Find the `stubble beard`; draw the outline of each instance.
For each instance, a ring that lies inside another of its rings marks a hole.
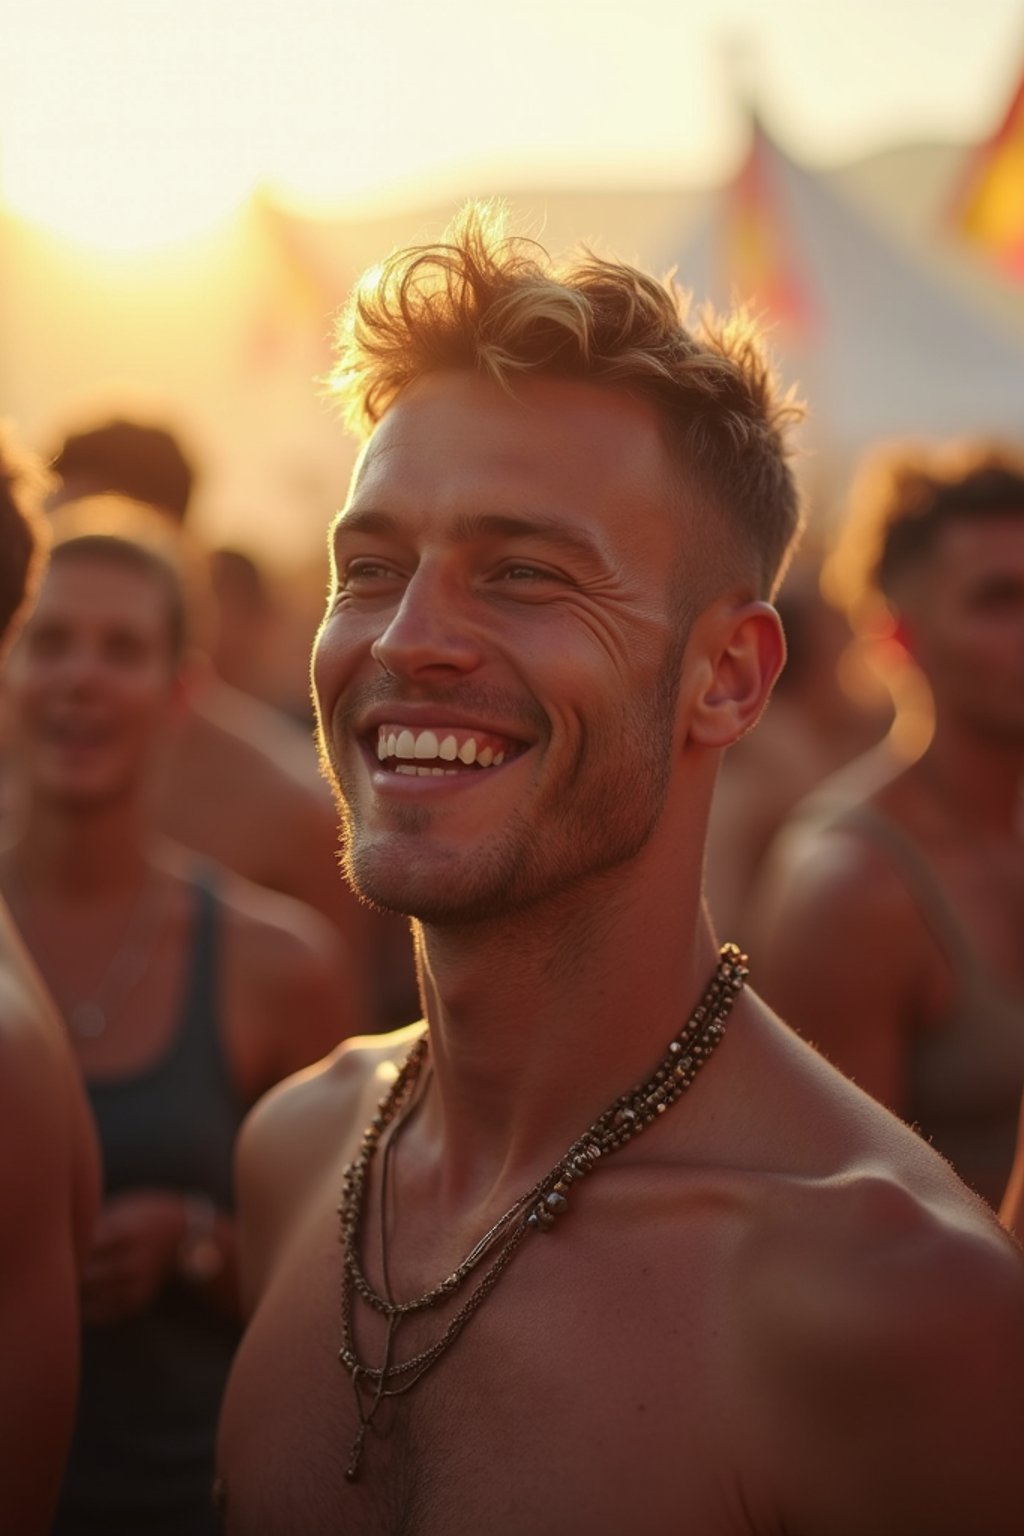
[[[360,828],[344,789],[344,777],[325,731],[320,732],[322,766],[338,805],[342,872],[355,893],[371,907],[444,928],[490,922],[566,894],[582,882],[604,876],[634,859],[649,841],[664,808],[670,776],[676,702],[685,637],[681,634],[663,663],[654,689],[645,702],[627,702],[614,719],[602,723],[603,742],[591,746],[584,736],[571,761],[528,810],[515,811],[492,841],[466,854],[435,852],[418,862],[409,842],[428,833],[433,815],[427,806],[400,806],[392,808],[392,828],[380,842]]]

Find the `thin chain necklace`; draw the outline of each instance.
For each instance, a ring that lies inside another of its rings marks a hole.
[[[122,933],[89,996],[61,1007],[70,1032],[81,1039],[97,1039],[105,1033],[111,1014],[143,978],[155,950],[162,926],[163,908],[159,873],[149,869],[130,908]],[[51,990],[55,991],[53,979],[58,970],[46,945],[40,944],[38,930],[23,919],[20,924],[26,940],[36,957]],[[24,911],[24,893],[18,880],[16,890]]]
[[[345,1475],[351,1482],[358,1478],[366,1436],[383,1401],[410,1391],[451,1346],[498,1281],[528,1233],[549,1232],[568,1208],[571,1186],[597,1169],[604,1158],[621,1148],[665,1112],[685,1092],[724,1035],[724,1023],[747,977],[747,957],[733,944],[725,944],[707,990],[650,1077],[613,1101],[569,1148],[558,1163],[501,1215],[450,1274],[435,1286],[407,1301],[396,1301],[390,1291],[385,1230],[390,1155],[419,1102],[429,1076],[429,1036],[418,1038],[363,1136],[359,1152],[345,1170],[339,1212],[343,1262],[341,1318],[343,1340],[337,1356],[352,1380],[358,1423]],[[448,1302],[485,1260],[489,1260],[473,1289],[433,1343],[404,1361],[393,1360],[395,1337],[405,1318]],[[383,1152],[381,1170],[380,1259],[383,1292],[377,1291],[366,1277],[359,1256],[364,1221],[366,1181],[381,1138],[390,1126],[392,1130]],[[387,1320],[383,1357],[379,1365],[365,1364],[357,1352],[354,1336],[354,1309],[357,1298]]]

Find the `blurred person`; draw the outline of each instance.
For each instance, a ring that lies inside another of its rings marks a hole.
[[[395,942],[395,921],[387,922],[360,905],[337,876],[338,855],[329,795],[320,777],[311,735],[275,710],[220,679],[199,647],[190,659],[185,706],[179,713],[158,791],[160,827],[169,837],[203,853],[253,882],[293,896],[322,912],[344,938],[347,956],[343,975],[349,995],[349,1017],[356,1029],[406,1022],[416,1008],[411,943],[405,927]],[[112,491],[142,501],[187,524],[194,483],[193,461],[167,429],[120,418],[73,431],[55,454],[54,466],[62,481],[53,503],[58,506],[99,491]]]
[[[220,1492],[230,1536],[376,1532],[652,1532],[1009,1536],[1020,1527],[1016,1456],[1024,1433],[1024,1262],[989,1213],[926,1146],[795,1037],[744,986],[745,956],[716,942],[700,895],[704,831],[720,753],[756,720],[783,658],[779,621],[768,601],[798,518],[783,436],[791,412],[776,397],[752,336],[739,322],[691,334],[672,293],[634,269],[590,257],[555,271],[536,245],[506,240],[473,211],[437,246],[396,254],[358,288],[342,334],[338,387],[368,438],[333,533],[333,581],[313,660],[320,728],[347,835],[347,873],[368,900],[415,916],[426,1022],[384,1040],[352,1042],[326,1067],[268,1097],[248,1122],[238,1151],[244,1290],[254,1311],[229,1381],[219,1439]]]
[[[223,545],[213,550],[209,558],[210,579],[216,606],[216,633],[211,652],[211,662],[217,675],[234,688],[268,702],[265,692],[275,617],[275,602],[265,570],[257,559],[247,551]]]
[[[72,1428],[79,1373],[79,1289],[99,1197],[99,1162],[95,1135],[76,1066],[62,1024],[4,904],[0,900],[0,1229],[3,1233],[0,1286],[0,1525],[19,1536],[42,1536],[49,1531]],[[7,431],[0,432],[0,650],[6,654],[43,562],[44,527],[40,505],[43,477],[40,468],[17,450]]]
[[[886,604],[889,642],[925,679],[932,700],[933,734],[925,752],[824,818],[804,817],[785,841],[762,898],[764,994],[792,1024],[868,1092],[916,1127],[976,1190],[997,1206],[1010,1170],[1024,1070],[1024,836],[1021,795],[1024,768],[1024,459],[990,445],[974,443],[927,451],[897,451],[868,465],[862,476],[844,548],[852,601]]]
[[[844,613],[823,594],[820,585],[821,557],[803,549],[787,576],[776,603],[786,636],[787,658],[762,721],[724,755],[712,805],[708,831],[706,893],[716,927],[747,945],[757,921],[753,898],[763,864],[774,837],[795,807],[820,783],[882,739],[891,721],[891,710],[879,688],[870,689],[864,667],[857,668],[855,636]],[[846,679],[857,681],[856,694]]]
[[[115,494],[156,508],[179,524],[185,524],[194,486],[195,473],[191,460],[174,434],[157,424],[115,417],[102,422],[86,424],[68,433],[52,458],[52,470],[60,478],[49,499],[51,508],[98,495]]]
[[[55,1532],[192,1536],[217,1529],[210,1499],[214,1429],[222,1386],[238,1333],[231,1164],[234,1137],[246,1109],[270,1086],[335,1047],[349,1025],[334,954],[338,938],[320,915],[156,838],[147,797],[154,763],[180,699],[179,669],[187,630],[184,600],[171,533],[154,512],[108,499],[78,503],[55,542],[37,603],[10,658],[8,682],[16,795],[9,840],[0,852],[0,886],[31,953],[63,1014],[97,1124],[104,1158],[104,1196],[83,1281],[83,1367],[77,1419]]]

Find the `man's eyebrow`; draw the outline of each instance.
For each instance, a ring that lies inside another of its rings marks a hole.
[[[556,517],[541,513],[519,514],[479,512],[469,512],[458,515],[452,525],[451,536],[455,542],[469,542],[484,538],[514,538],[531,539],[566,552],[591,558],[601,557],[600,543],[585,529],[575,527]],[[333,524],[332,537],[336,539],[347,533],[360,533],[400,535],[402,530],[400,519],[381,509],[364,508],[339,513]]]
[[[332,542],[336,540],[344,533],[395,533],[398,528],[397,518],[382,510],[367,508],[350,511],[346,509],[339,511],[332,523],[329,531]]]
[[[541,513],[522,514],[486,513],[466,513],[455,520],[455,536],[466,541],[481,537],[516,538],[530,539],[570,553],[579,554],[592,558],[600,555],[600,547],[596,539],[585,529],[570,525],[561,519]]]

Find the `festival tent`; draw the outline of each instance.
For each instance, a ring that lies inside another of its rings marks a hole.
[[[739,173],[710,198],[708,206],[676,250],[663,252],[665,264],[675,263],[680,284],[722,309],[740,299],[762,317],[769,329],[769,345],[785,380],[796,381],[810,411],[803,441],[833,469],[846,467],[872,441],[906,435],[933,437],[982,433],[1024,439],[1024,337],[1002,329],[889,240],[853,206],[783,152],[754,116],[749,149]]]

